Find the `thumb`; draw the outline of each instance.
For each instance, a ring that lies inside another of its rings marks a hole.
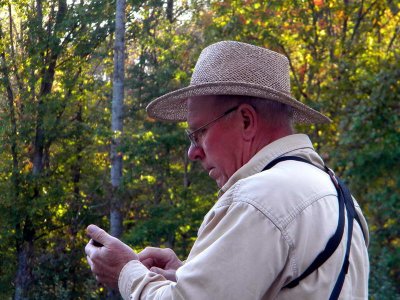
[[[164,276],[165,278],[166,270],[165,270],[154,266],[149,269],[149,270],[153,272]]]
[[[150,270],[151,271],[155,273],[159,274],[165,277],[168,280],[177,282],[176,281],[176,274],[175,270],[166,270],[156,267],[151,267]]]
[[[109,240],[109,239],[111,236],[109,234],[99,227],[95,225],[92,224],[88,226],[86,230],[87,234],[94,240],[104,245],[106,245]]]

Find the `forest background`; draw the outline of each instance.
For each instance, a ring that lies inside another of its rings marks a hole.
[[[266,47],[286,55],[290,62],[293,96],[329,116],[333,121],[330,125],[300,126],[298,130],[309,134],[317,150],[331,167],[347,182],[363,209],[370,226],[371,242],[369,248],[371,264],[369,299],[400,299],[400,190],[400,67],[400,3],[393,0],[286,0],[279,1],[128,0],[126,4],[124,129],[116,132],[111,131],[111,111],[116,2],[112,1],[90,0],[0,0],[0,299],[92,299],[107,298],[107,291],[96,283],[86,262],[84,247],[87,242],[85,227],[91,222],[110,229],[111,199],[118,199],[118,209],[123,219],[122,240],[138,251],[149,245],[173,248],[182,259],[187,255],[203,217],[216,199],[217,188],[197,164],[188,161],[186,154],[188,144],[184,135],[185,123],[173,124],[156,122],[146,116],[145,107],[152,99],[169,91],[188,85],[196,59],[205,46],[220,40],[236,40]],[[110,146],[117,134],[120,142],[116,153],[123,161],[122,180],[117,189],[110,183]]]

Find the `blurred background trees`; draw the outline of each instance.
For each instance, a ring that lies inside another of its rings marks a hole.
[[[255,1],[197,1],[149,0],[145,1],[126,1],[126,37],[124,128],[118,153],[123,159],[122,179],[118,193],[124,224],[123,240],[138,251],[148,245],[171,247],[183,258],[187,255],[203,217],[216,199],[217,188],[197,164],[188,161],[186,154],[187,144],[183,129],[187,125],[154,122],[145,115],[145,106],[155,97],[188,84],[197,57],[205,46],[220,40],[236,40],[266,47],[286,55],[290,61],[293,94],[298,99],[330,116],[334,123],[322,126],[300,126],[297,130],[307,132],[328,164],[348,183],[363,209],[369,222],[371,234],[370,256],[371,260],[370,299],[398,299],[400,292],[400,226],[398,220],[400,209],[400,89],[400,41],[400,4],[391,0],[335,1],[313,0]],[[87,239],[83,229],[92,222],[109,229],[110,200],[114,192],[110,180],[111,112],[115,15],[116,3],[112,1],[23,0],[12,1],[2,0],[0,7],[0,299],[95,299],[107,297],[104,289],[95,282],[87,265],[83,249]]]

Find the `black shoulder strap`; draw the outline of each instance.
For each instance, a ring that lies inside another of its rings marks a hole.
[[[276,165],[277,164],[283,161],[291,160],[298,161],[310,164],[311,165],[317,167],[309,161],[300,157],[294,156],[282,156],[284,157],[279,157],[273,160],[264,167],[262,171],[264,171],[270,169]]]
[[[345,223],[344,213],[346,208],[348,219],[348,231],[345,258],[338,278],[329,300],[337,299],[338,298],[344,282],[345,276],[347,273],[349,265],[349,256],[352,236],[353,222],[354,217],[359,222],[358,216],[355,210],[354,204],[350,193],[346,185],[341,180],[337,178],[329,168],[325,166],[323,170],[305,159],[295,156],[283,156],[285,157],[280,157],[270,162],[262,171],[268,170],[277,164],[283,161],[292,160],[307,163],[320,169],[329,175],[337,191],[339,208],[338,226],[333,236],[328,241],[325,248],[315,259],[311,264],[300,276],[289,283],[283,288],[292,288],[298,285],[300,281],[309,275],[317,269],[331,257],[331,256],[336,250],[342,239]]]
[[[337,178],[339,185],[340,189],[342,193],[346,208],[347,212],[348,227],[346,248],[345,257],[338,278],[336,282],[333,290],[329,299],[331,300],[338,299],[344,283],[345,277],[348,271],[349,265],[349,259],[351,243],[352,238],[353,226],[353,221],[356,214],[353,201],[350,193],[347,187],[341,180]]]

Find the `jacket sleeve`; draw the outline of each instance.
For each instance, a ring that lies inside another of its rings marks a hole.
[[[171,282],[158,275],[147,270],[140,262],[134,261],[127,264],[121,272],[119,283],[120,291],[124,299],[255,299],[261,299],[265,294],[272,298],[278,293],[286,279],[282,270],[286,267],[290,268],[289,255],[289,245],[279,229],[262,213],[249,202],[235,202],[228,205],[221,205],[208,214],[197,239],[186,262],[177,272],[177,282]]]

